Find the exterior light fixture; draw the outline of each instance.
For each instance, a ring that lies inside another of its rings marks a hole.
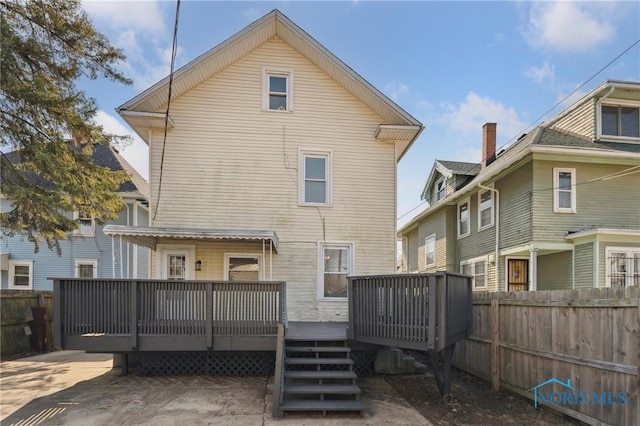
[[[197,260],[195,263],[195,270],[197,271],[201,271],[202,269],[202,262],[201,260]]]

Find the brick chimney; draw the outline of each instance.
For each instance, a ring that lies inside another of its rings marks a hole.
[[[482,166],[485,167],[495,160],[496,148],[496,135],[497,123],[485,123],[483,126],[483,135],[482,158]]]

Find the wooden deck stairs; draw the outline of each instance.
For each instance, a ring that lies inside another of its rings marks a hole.
[[[348,345],[346,333],[336,334],[329,332],[317,331],[310,333],[291,333],[284,339],[284,348],[282,394],[282,401],[280,405],[280,411],[284,413],[296,411],[312,411],[325,413],[337,411],[363,412],[366,408],[365,404],[360,400],[361,391],[356,382],[357,376],[353,368],[354,362],[350,356],[351,350]]]

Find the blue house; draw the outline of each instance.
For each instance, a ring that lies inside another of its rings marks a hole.
[[[52,290],[53,284],[47,277],[110,278],[149,278],[149,250],[105,235],[102,227],[89,217],[79,217],[78,212],[72,213],[79,222],[79,229],[60,242],[61,255],[43,245],[38,253],[34,253],[34,245],[22,236],[4,237],[0,240],[1,290]],[[93,157],[95,163],[113,170],[125,170],[131,178],[120,186],[119,193],[125,203],[116,220],[108,224],[148,226],[148,184],[115,149],[105,146],[96,146]],[[4,211],[11,210],[11,200],[4,198],[0,193],[0,208]],[[15,161],[20,161],[16,152],[5,154]]]

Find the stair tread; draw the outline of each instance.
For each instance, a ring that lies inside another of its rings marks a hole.
[[[324,364],[339,365],[353,365],[354,361],[349,358],[301,358],[289,357],[285,359],[285,364],[308,365]]]
[[[348,347],[340,347],[318,346],[286,346],[285,349],[286,351],[303,352],[351,352],[351,349]]]
[[[344,342],[348,341],[347,336],[318,336],[311,338],[308,336],[288,336],[284,339],[287,341],[306,341],[310,342],[317,341],[321,341],[325,342],[327,341],[340,342]]]
[[[366,409],[365,404],[359,400],[285,400],[280,407],[283,411],[315,411],[319,410],[334,411],[361,411]]]
[[[327,378],[331,379],[335,378],[339,378],[356,379],[357,377],[356,373],[352,371],[284,371],[284,378]]]
[[[314,394],[318,393],[333,394],[360,394],[361,390],[358,385],[346,384],[315,384],[311,385],[307,384],[285,384],[284,389],[285,393],[309,393]]]

